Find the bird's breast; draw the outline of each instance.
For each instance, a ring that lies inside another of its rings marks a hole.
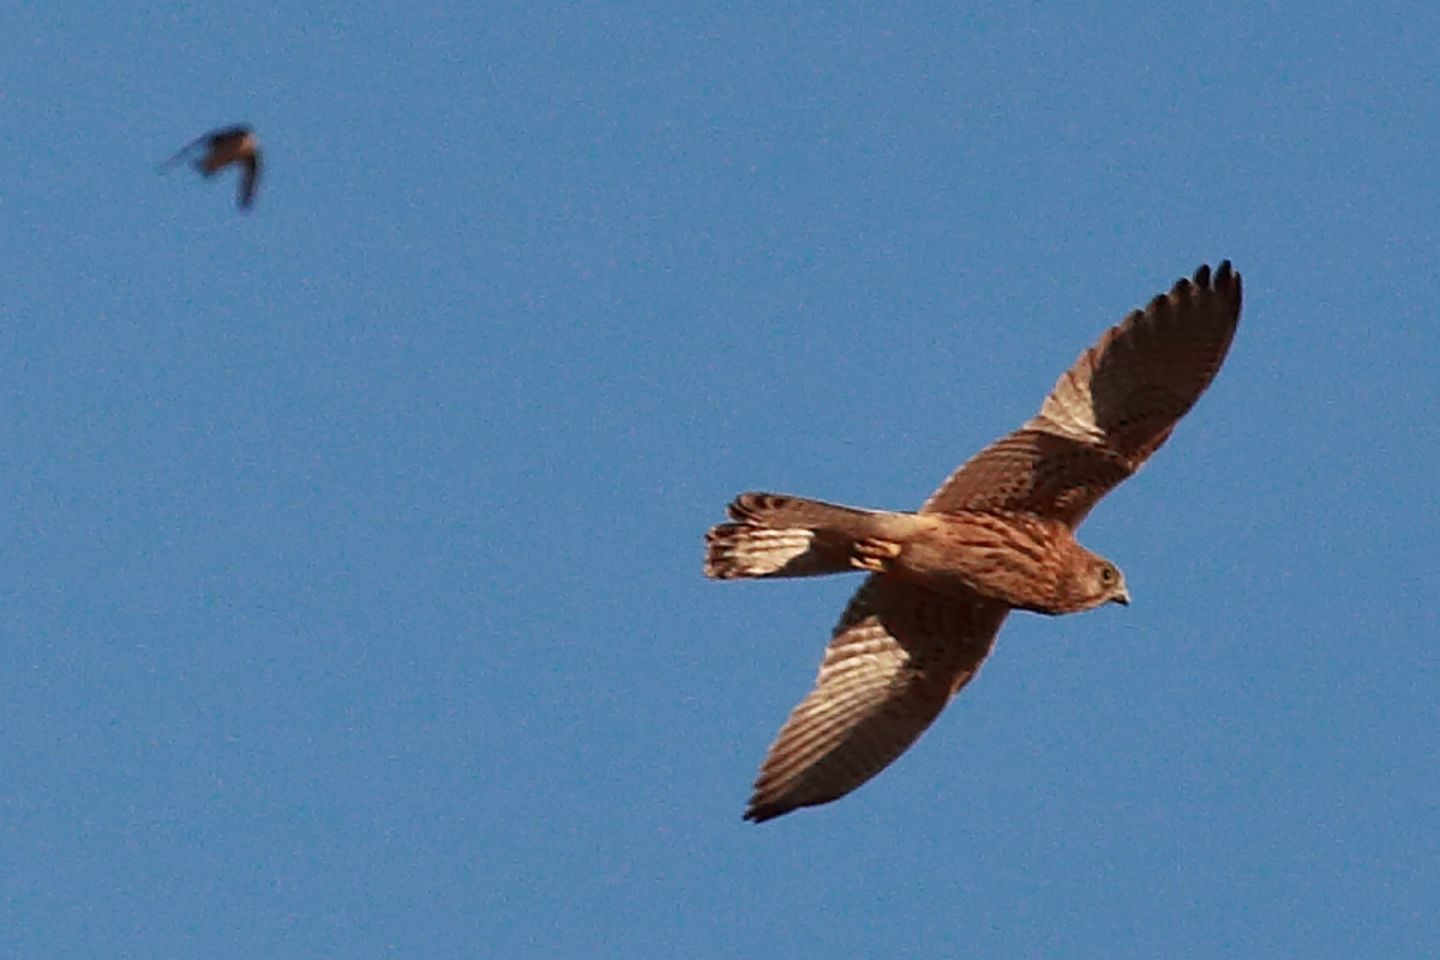
[[[896,564],[896,572],[941,594],[967,596],[975,594],[1000,601],[1012,607],[1046,613],[1057,613],[1064,602],[1059,590],[1068,542],[1074,540],[1067,527],[1057,521],[1027,515],[979,512],[933,514],[934,522],[905,544]]]

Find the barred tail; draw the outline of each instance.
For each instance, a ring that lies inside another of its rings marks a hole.
[[[863,510],[801,498],[763,493],[745,493],[736,498],[727,511],[734,522],[713,526],[706,535],[707,552],[704,567],[705,576],[720,579],[763,577],[804,577],[844,572],[856,569],[851,557],[857,540],[893,533],[893,518],[904,516]]]

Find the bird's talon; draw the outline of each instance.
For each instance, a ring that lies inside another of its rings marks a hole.
[[[856,542],[852,548],[851,563],[854,568],[883,574],[889,570],[890,563],[901,554],[901,546],[896,542],[874,539],[864,539]]]

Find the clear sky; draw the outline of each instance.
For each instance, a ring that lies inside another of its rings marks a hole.
[[[1440,323],[1434,289],[1440,258],[1440,18],[1432,4],[948,4],[944,12],[833,4],[680,12],[678,4],[261,3],[243,5],[9,4],[0,16],[0,536],[0,957],[419,958],[1427,956],[1440,948],[1440,555]],[[1080,537],[1124,568],[1135,603],[1070,617],[1012,616],[983,674],[895,766],[846,800],[755,827],[739,819],[763,751],[813,675],[854,579],[716,584],[701,577],[701,536],[737,491],[764,488],[871,506],[914,508],[960,460],[1031,414],[1060,371],[1108,325],[1195,268],[1227,256],[1246,277],[1245,313],[1226,368],[1154,462],[1096,509]],[[255,210],[236,212],[233,175],[156,174],[155,164],[207,128],[253,123],[268,153]]]

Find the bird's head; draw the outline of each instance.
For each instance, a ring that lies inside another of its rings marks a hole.
[[[1108,603],[1129,604],[1130,598],[1123,573],[1114,563],[1088,551],[1083,551],[1083,556],[1072,566],[1070,581],[1067,585],[1076,610],[1092,609]]]

